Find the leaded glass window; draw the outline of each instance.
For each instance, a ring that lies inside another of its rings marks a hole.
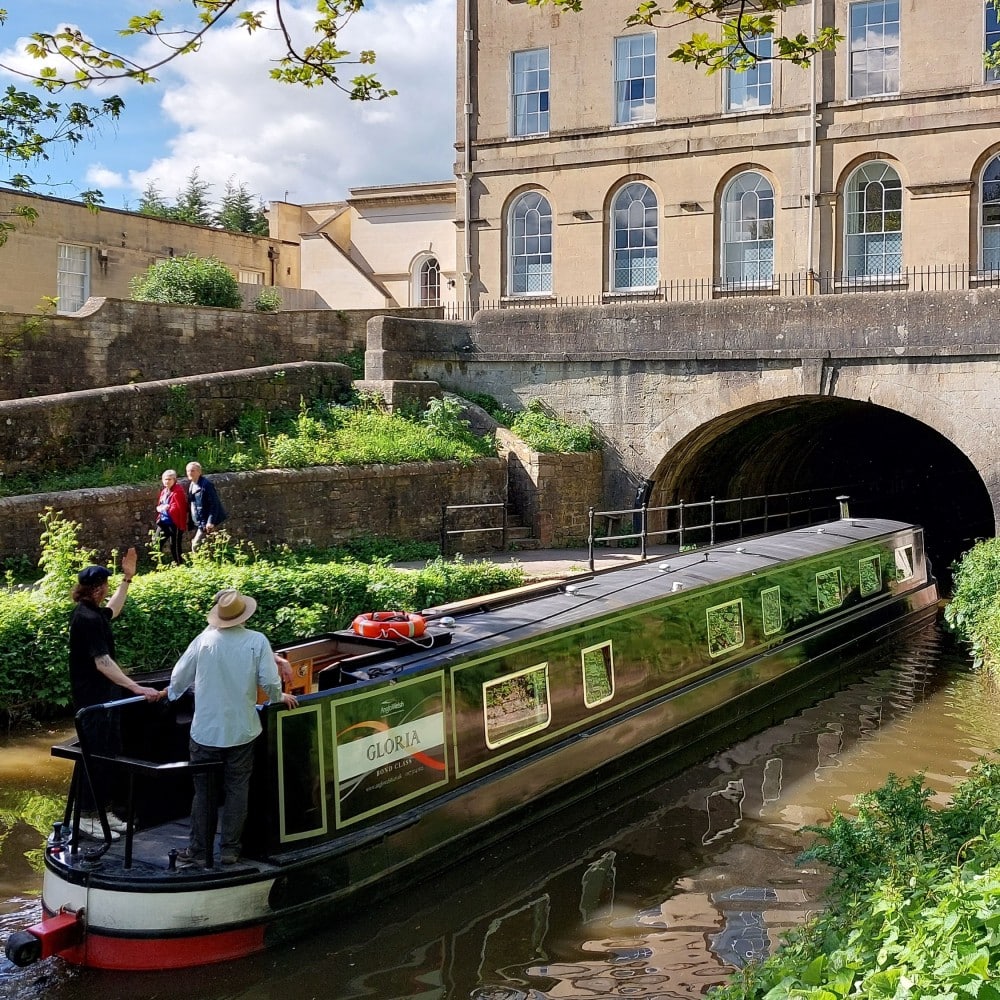
[[[511,207],[509,237],[509,292],[513,295],[538,295],[552,293],[552,214],[550,205],[546,198],[538,192],[527,192],[519,197]]]
[[[622,187],[614,197],[612,211],[612,289],[620,290],[655,288],[658,282],[658,209],[656,196],[648,185],[638,182],[631,182]]]
[[[847,186],[846,205],[846,228],[845,271],[850,276],[870,277],[900,274],[902,267],[902,188],[899,176],[887,163],[875,161],[863,165],[852,176]]]
[[[727,282],[745,283],[770,281],[773,276],[774,254],[774,191],[766,178],[757,172],[749,171],[734,178],[727,187],[723,198],[722,277]]]

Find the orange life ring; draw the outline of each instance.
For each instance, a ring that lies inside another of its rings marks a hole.
[[[426,621],[422,615],[400,611],[365,612],[353,619],[352,628],[357,635],[369,638],[415,638],[423,635],[426,627]]]

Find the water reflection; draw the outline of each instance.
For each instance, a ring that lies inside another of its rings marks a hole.
[[[612,801],[593,802],[499,844],[417,890],[331,920],[330,931],[249,960],[199,970],[137,975],[82,973],[48,962],[33,971],[0,967],[0,997],[94,998],[126,993],[135,1000],[181,994],[192,1000],[303,997],[392,1000],[544,1000],[548,998],[697,996],[741,964],[766,954],[783,931],[800,923],[819,903],[826,876],[814,866],[796,863],[807,842],[799,828],[829,819],[834,805],[845,809],[859,792],[879,785],[891,771],[906,775],[922,768],[942,801],[975,759],[1000,744],[998,690],[967,669],[965,659],[934,627],[882,652],[864,666],[864,675],[807,709],[667,780],[631,780]]]

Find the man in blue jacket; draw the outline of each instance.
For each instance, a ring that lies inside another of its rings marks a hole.
[[[188,481],[187,490],[191,521],[195,528],[195,534],[192,540],[192,549],[195,549],[226,520],[227,515],[213,483],[203,474],[201,465],[195,460],[186,465]]]

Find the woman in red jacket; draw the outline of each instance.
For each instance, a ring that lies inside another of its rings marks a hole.
[[[162,488],[157,501],[157,514],[156,531],[161,547],[165,541],[169,542],[171,559],[177,564],[182,563],[181,552],[183,535],[188,526],[187,497],[185,489],[178,484],[176,471],[168,468],[161,476]]]

